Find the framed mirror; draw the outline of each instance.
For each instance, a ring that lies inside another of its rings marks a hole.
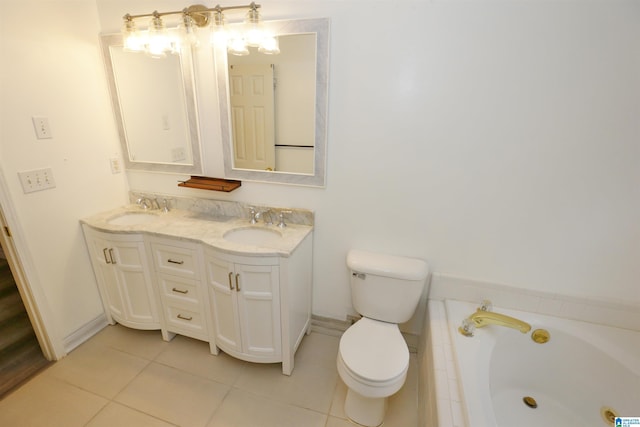
[[[163,58],[152,58],[140,52],[128,52],[123,50],[123,42],[121,34],[107,34],[101,36],[101,43],[114,112],[117,121],[119,137],[122,145],[125,169],[181,173],[202,173],[202,164],[201,160],[191,53],[190,48],[183,48],[179,54],[169,54]]]
[[[265,55],[254,50],[247,56],[238,57],[228,54],[225,46],[215,46],[214,51],[219,98],[225,174],[226,178],[323,187],[325,185],[327,130],[329,44],[329,19],[264,21],[268,31],[277,36],[280,44],[280,55]],[[261,94],[269,92],[266,102],[258,110],[246,111],[241,95],[246,95],[249,88],[258,88]]]

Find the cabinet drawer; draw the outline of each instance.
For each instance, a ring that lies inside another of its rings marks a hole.
[[[168,330],[201,339],[206,339],[207,333],[206,322],[201,312],[179,305],[166,305],[165,310],[166,321]]]
[[[158,276],[163,299],[169,302],[173,301],[192,304],[199,306],[201,300],[199,296],[199,282],[193,280],[180,278],[178,277],[160,274]]]
[[[153,243],[152,247],[154,258],[154,263],[158,272],[195,279],[199,279],[199,271],[197,249],[178,247]]]

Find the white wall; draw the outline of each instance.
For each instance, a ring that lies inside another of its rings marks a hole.
[[[302,2],[270,2],[262,7],[266,19],[327,16],[331,18],[331,53],[328,178],[326,190],[245,182],[239,191],[215,197],[316,210],[314,314],[340,318],[351,311],[345,255],[351,246],[427,258],[435,271],[530,289],[584,296],[640,301],[637,281],[640,276],[640,193],[640,126],[640,5],[636,2],[409,2],[308,1]],[[200,53],[201,113],[210,126],[203,132],[208,174],[222,176],[220,138],[214,128],[217,111],[209,98],[215,96],[208,78],[212,75],[207,52]],[[186,194],[175,187],[175,177],[137,173],[129,175],[131,188]],[[118,30],[119,18],[130,6],[98,0],[103,29]]]
[[[179,176],[136,172],[126,174],[132,189],[307,208],[316,210],[314,314],[342,319],[351,310],[345,254],[352,247],[423,257],[435,271],[542,291],[640,302],[637,280],[640,275],[640,169],[638,163],[640,144],[640,3],[630,1],[584,2],[575,1],[515,2],[306,1],[262,3],[266,19],[331,17],[331,58],[327,187],[322,189],[244,182],[242,188],[230,194],[214,194],[176,187]],[[33,25],[48,26],[35,32],[24,22],[3,17],[3,59],[12,47],[7,41],[27,39],[28,47],[11,66],[2,63],[12,83],[3,76],[3,125],[11,128],[2,135],[2,161],[42,275],[49,280],[49,295],[67,331],[93,315],[98,307],[96,290],[81,287],[92,278],[77,226],[77,217],[119,204],[124,194],[121,176],[110,176],[106,160],[117,148],[89,5],[84,2],[56,2],[55,19],[36,19]],[[201,130],[207,175],[223,176],[223,169],[212,61],[207,49],[197,54]],[[119,31],[122,14],[184,8],[179,1],[96,0],[102,31]],[[27,196],[21,194],[14,171],[53,165],[59,189]],[[49,115],[57,139],[47,143],[35,143],[28,118],[35,113]],[[14,1],[10,11],[27,10],[27,3]],[[76,11],[69,6],[78,3],[85,5]],[[87,172],[89,179],[72,180]]]
[[[0,6],[0,164],[18,222],[11,224],[14,232],[22,235],[27,244],[20,254],[30,258],[26,264],[35,266],[28,274],[46,297],[45,303],[53,316],[58,335],[54,340],[62,341],[79,328],[102,314],[102,307],[79,224],[79,218],[124,203],[127,189],[126,175],[111,175],[108,158],[120,155],[116,130],[110,107],[104,71],[99,52],[97,11],[94,0],[70,0],[62,1],[40,0],[1,0]],[[55,189],[24,195],[16,172],[51,166],[56,183]],[[35,114],[49,117],[53,139],[36,140],[31,119]]]

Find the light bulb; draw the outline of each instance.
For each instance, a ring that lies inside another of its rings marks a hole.
[[[233,37],[228,40],[228,52],[234,55],[239,56],[244,56],[249,55],[249,51],[247,45],[247,44],[243,38],[238,36],[239,37]]]
[[[198,36],[196,30],[193,18],[187,13],[183,13],[181,26],[179,26],[180,36],[180,42],[185,45],[194,47],[198,46],[199,42]]]
[[[161,58],[166,56],[166,52],[172,49],[172,42],[167,32],[163,22],[159,15],[154,14],[148,30],[148,38],[146,46],[146,51],[152,58]]]
[[[214,11],[213,15],[213,19],[211,25],[211,29],[210,42],[215,45],[227,46],[226,45],[229,38],[229,35],[225,27],[225,18],[222,12],[218,11]]]
[[[258,11],[256,7],[250,9],[246,16],[244,23],[245,28],[245,32],[244,36],[247,45],[253,47],[259,47],[265,35],[263,27],[260,20],[260,16]]]
[[[264,54],[280,54],[279,43],[278,38],[273,36],[268,36],[263,38],[258,50]]]
[[[123,43],[123,50],[130,52],[139,52],[144,51],[144,47],[145,41],[144,37],[139,33],[137,29],[134,21],[126,14],[122,29]]]

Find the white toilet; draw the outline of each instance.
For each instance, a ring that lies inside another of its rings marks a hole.
[[[407,321],[412,317],[420,299],[428,272],[428,265],[424,260],[379,254],[358,250],[351,250],[347,257],[347,264],[351,272],[351,286],[353,306],[363,317],[348,329],[341,338],[337,360],[338,373],[348,388],[345,404],[346,415],[353,421],[361,425],[373,427],[382,424],[386,407],[386,398],[399,391],[405,381],[409,363],[409,352],[405,341],[397,325]]]

